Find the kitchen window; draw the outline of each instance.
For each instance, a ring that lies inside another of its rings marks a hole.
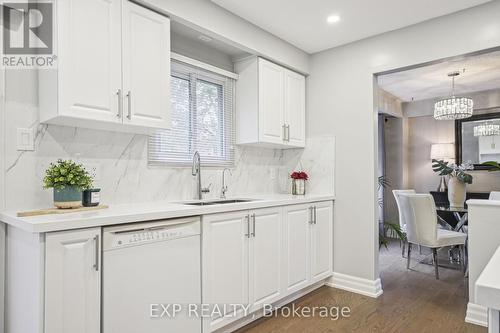
[[[186,166],[191,165],[194,152],[198,151],[201,156],[202,166],[229,167],[234,165],[234,146],[233,115],[234,79],[186,64],[172,60],[171,77],[171,128],[167,130],[158,130],[149,137],[148,152],[149,165]]]

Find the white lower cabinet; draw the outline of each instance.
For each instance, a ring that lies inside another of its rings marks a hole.
[[[281,275],[282,257],[282,221],[281,208],[270,208],[252,211],[250,216],[251,226],[251,235],[249,245],[249,292],[251,308],[252,311],[257,310],[265,304],[270,304],[281,297],[281,285],[280,281]]]
[[[204,319],[204,331],[209,332],[224,326],[247,314],[240,308],[236,314],[227,315],[232,309],[231,304],[242,304],[249,307],[247,311],[257,310],[264,304],[272,303],[280,297],[281,236],[281,207],[210,215],[203,216],[202,256],[202,303],[207,304],[222,306],[226,305],[226,316],[208,318]]]
[[[203,216],[202,221],[202,303],[214,305],[235,304],[248,304],[248,260],[249,226],[248,211]],[[244,313],[237,313],[235,318],[228,318],[228,316],[207,318],[203,320],[204,332],[209,332],[224,326],[237,318],[242,317]]]
[[[312,284],[331,275],[333,270],[333,203],[331,202],[312,203],[312,212],[313,218],[310,230],[311,257],[310,275]]]
[[[45,333],[100,333],[101,274],[100,252],[101,246],[101,228],[92,228],[73,231],[55,232],[46,234],[45,267]]]
[[[227,306],[226,316],[220,317],[205,318],[203,325],[205,333],[217,330],[268,304],[273,304],[288,296],[328,277],[332,274],[333,208],[333,201],[322,202],[209,215],[203,216],[202,255],[202,303],[212,305]],[[239,311],[235,314],[231,313],[233,304],[242,304],[248,307],[248,312]]]
[[[295,205],[284,207],[284,266],[283,283],[286,293],[292,293],[301,289],[307,286],[309,282],[310,252],[310,215],[311,217],[310,205]]]

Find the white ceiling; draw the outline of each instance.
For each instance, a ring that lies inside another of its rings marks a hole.
[[[309,53],[313,53],[382,33],[394,30],[491,1],[491,0],[349,0],[249,0],[210,0],[220,6]],[[340,15],[341,21],[330,25],[326,21],[327,17],[333,14]]]
[[[470,56],[447,61],[413,69],[380,76],[378,78],[378,86],[404,101],[421,100],[447,96],[451,94],[451,80],[446,74],[455,71],[462,71],[461,75],[456,78],[455,85],[456,96],[474,92],[496,89],[500,89],[500,51],[480,55]]]

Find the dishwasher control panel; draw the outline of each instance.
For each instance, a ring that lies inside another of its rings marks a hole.
[[[199,222],[195,222],[191,223],[187,223],[170,225],[161,225],[149,226],[142,228],[135,228],[131,230],[116,230],[107,232],[105,231],[103,236],[104,244],[104,250],[137,245],[162,241],[166,241],[200,234],[200,229]]]

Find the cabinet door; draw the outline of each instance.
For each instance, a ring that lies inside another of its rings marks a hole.
[[[305,145],[305,78],[304,76],[289,70],[285,69],[284,78],[285,93],[284,94],[285,116],[285,123],[287,127],[286,143],[291,146],[304,147]]]
[[[286,294],[290,294],[307,286],[309,282],[310,252],[310,220],[311,216],[310,212],[309,205],[294,205],[284,207],[284,265],[283,284]]]
[[[170,20],[166,17],[129,1],[124,1],[123,27],[123,70],[124,102],[124,123],[155,128],[170,128]]]
[[[202,251],[202,302],[206,304],[218,305],[222,308],[224,304],[248,304],[248,251],[249,233],[248,212],[241,212],[217,214],[203,216]],[[204,332],[211,332],[241,317],[243,313],[239,312],[236,316],[204,318]],[[231,307],[226,310],[231,311]]]
[[[114,122],[122,122],[119,113],[119,99],[118,90],[122,87],[121,76],[121,0],[69,0],[57,2],[58,38],[58,62],[59,78],[58,85],[60,101],[59,115],[87,119]]]
[[[56,333],[100,333],[100,287],[101,281],[100,252],[101,248],[100,239],[101,232],[99,228],[71,231],[48,233],[46,237],[45,290],[45,332]]]
[[[250,212],[251,234],[249,252],[249,293],[252,310],[256,310],[260,308],[265,304],[270,304],[277,300],[281,295],[281,288],[282,246],[282,219],[281,208],[270,208],[257,210]]]
[[[313,206],[315,211],[314,216],[314,222],[311,229],[311,282],[315,282],[324,279],[332,274],[333,256],[333,202],[321,202],[319,203],[314,203]]]
[[[259,58],[259,141],[266,143],[283,144],[284,108],[284,68],[265,60]]]

